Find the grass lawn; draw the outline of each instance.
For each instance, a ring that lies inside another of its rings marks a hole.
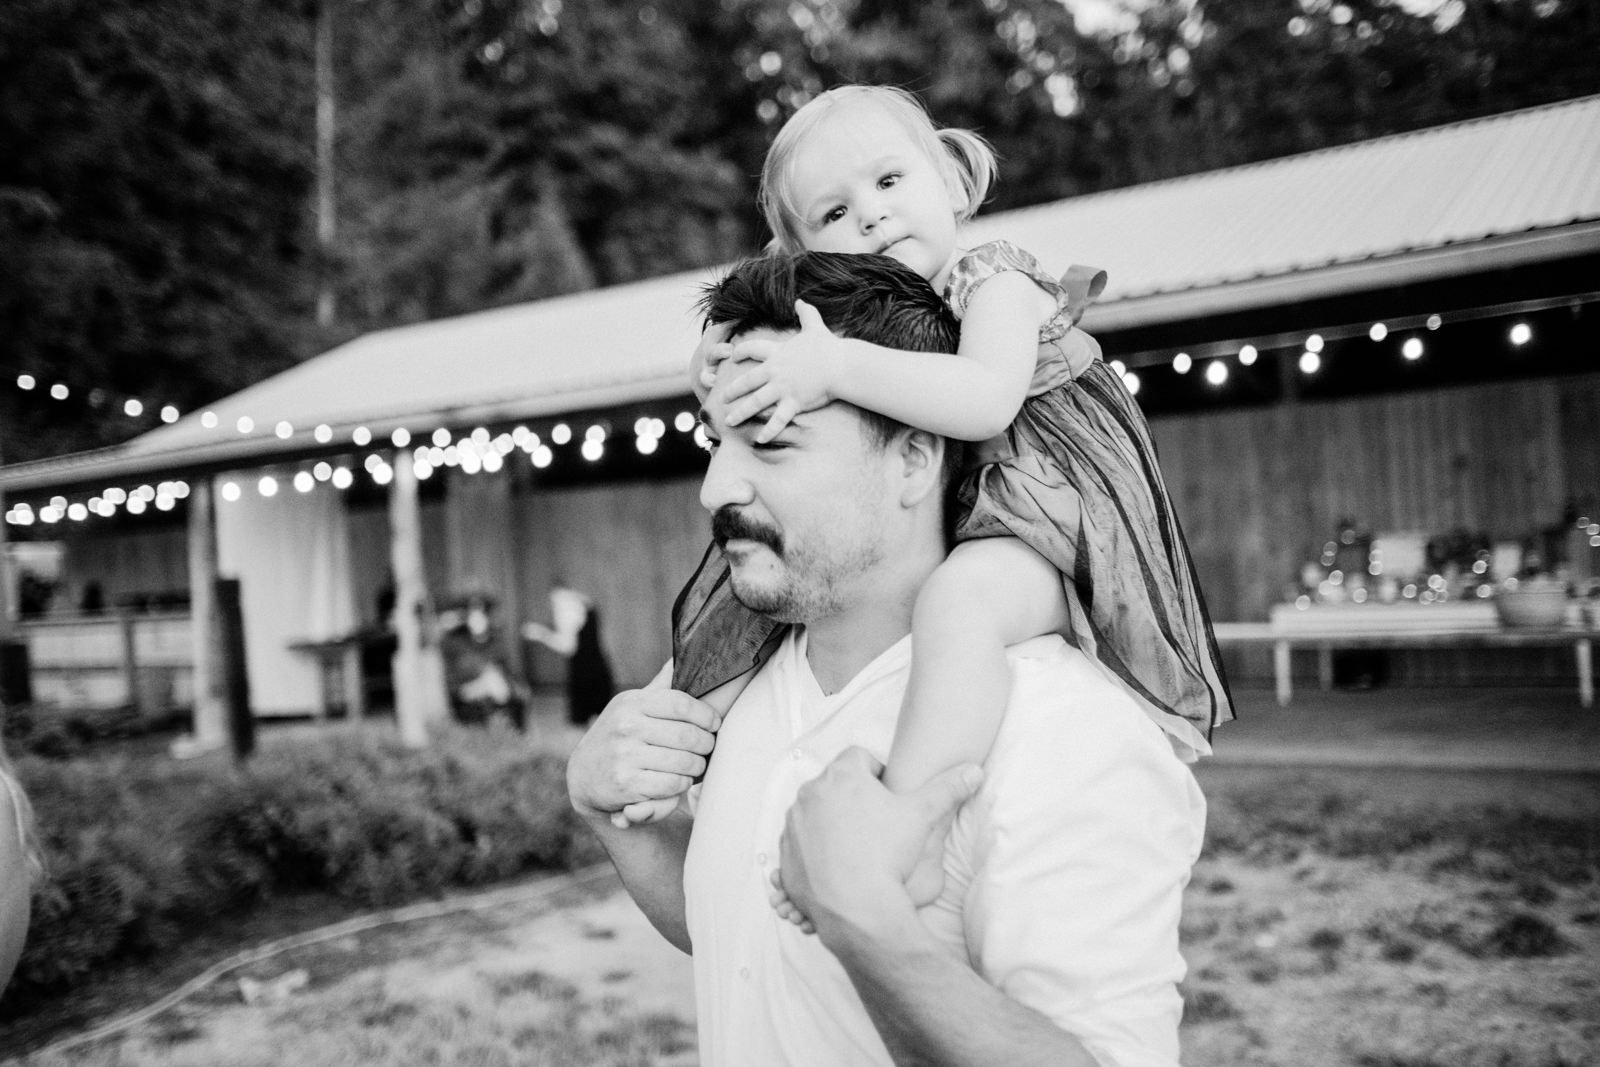
[[[1192,1067],[1269,1065],[1375,1067],[1577,1067],[1600,1058],[1600,776],[1506,771],[1326,770],[1215,763],[1198,771],[1211,805],[1209,844],[1189,890],[1183,933],[1190,974],[1185,986],[1184,1062]],[[307,985],[277,1002],[244,1005],[235,973],[154,1020],[91,1047],[6,1061],[30,1067],[321,1064],[686,1065],[696,1063],[686,961],[665,945],[607,881],[549,898],[385,928],[275,958],[243,973],[265,981],[304,969]]]

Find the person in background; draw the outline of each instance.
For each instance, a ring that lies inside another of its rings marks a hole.
[[[616,690],[609,662],[601,645],[599,613],[591,599],[577,590],[557,584],[550,593],[553,627],[531,621],[522,626],[523,638],[540,643],[567,659],[567,701],[569,722],[582,726],[597,717],[615,694]]]
[[[42,858],[34,832],[32,808],[16,776],[14,768],[0,741],[0,992],[4,991],[20,958],[29,926],[32,888],[43,875]]]

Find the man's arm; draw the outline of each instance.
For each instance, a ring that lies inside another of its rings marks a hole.
[[[685,952],[691,951],[685,916],[682,869],[693,819],[682,811],[655,823],[618,828],[610,817],[630,802],[681,795],[704,770],[720,722],[713,708],[680,692],[659,687],[621,693],[606,706],[569,758],[567,772],[569,795],[575,810],[596,832],[633,898],[662,935]]]
[[[939,775],[913,794],[893,795],[877,780],[882,767],[863,749],[849,749],[801,791],[787,821],[782,846],[783,877],[791,897],[813,919],[822,942],[839,959],[895,1061],[903,1065],[1097,1067],[1098,1063],[1080,1041],[1043,1015],[1008,997],[938,942],[919,919],[903,884],[919,854],[945,817],[974,793],[980,776],[975,767],[956,768]]]

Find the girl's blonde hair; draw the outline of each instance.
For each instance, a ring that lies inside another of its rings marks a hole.
[[[799,205],[795,203],[790,183],[792,161],[800,142],[836,109],[854,106],[873,106],[901,125],[929,158],[943,169],[946,184],[959,195],[960,205],[955,214],[958,224],[971,219],[985,200],[997,172],[995,154],[989,143],[977,133],[962,129],[936,127],[921,101],[907,90],[893,86],[847,85],[830,89],[801,107],[780,129],[767,153],[761,177],[758,201],[780,251],[801,252]]]
[[[43,878],[45,871],[42,854],[36,834],[32,807],[16,776],[14,767],[7,755],[2,740],[0,740],[0,792],[10,796],[15,810],[15,826],[18,831],[30,885],[37,885]],[[4,833],[9,827],[0,829]],[[0,716],[4,708],[0,707]]]

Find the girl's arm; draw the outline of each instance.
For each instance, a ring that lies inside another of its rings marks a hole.
[[[973,293],[963,322],[957,355],[894,350],[832,335],[813,308],[800,303],[801,331],[789,338],[743,340],[732,345],[729,360],[758,360],[762,365],[746,370],[730,384],[730,426],[773,410],[759,437],[770,441],[796,413],[839,399],[926,431],[959,440],[980,441],[996,436],[1011,423],[1026,396],[1036,360],[1039,329],[1056,310],[1055,300],[1022,272],[1008,270],[989,279]]]

